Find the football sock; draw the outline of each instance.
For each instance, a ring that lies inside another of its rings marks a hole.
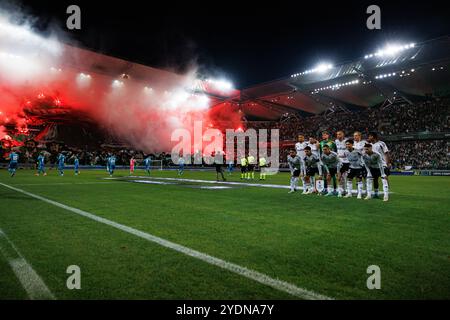
[[[369,178],[366,180],[366,184],[367,196],[372,196],[372,185],[373,179]]]
[[[363,188],[363,182],[361,181],[362,182],[358,182],[357,185],[358,194],[362,194]]]
[[[352,181],[347,181],[347,192],[348,194],[352,194],[352,186],[353,188],[352,184]]]
[[[387,180],[386,179],[382,179],[383,189],[384,195],[389,195],[389,185]]]

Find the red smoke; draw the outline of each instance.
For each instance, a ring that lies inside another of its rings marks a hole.
[[[174,129],[184,128],[192,132],[193,122],[202,120],[204,128],[213,127],[223,130],[227,128],[236,128],[240,126],[241,118],[236,108],[225,102],[210,109],[213,102],[201,93],[192,94],[197,82],[195,69],[184,75],[179,75],[138,65],[130,65],[125,61],[89,52],[61,44],[54,38],[44,38],[32,32],[26,25],[18,26],[9,23],[8,17],[0,15],[0,139],[4,138],[7,129],[15,128],[16,133],[28,134],[27,127],[31,122],[50,118],[56,114],[66,114],[74,119],[94,121],[114,135],[136,148],[148,152],[170,151],[173,144],[169,139]],[[126,73],[120,72],[124,66],[128,66]]]

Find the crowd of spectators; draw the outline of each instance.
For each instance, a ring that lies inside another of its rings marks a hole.
[[[435,101],[433,102],[426,102],[414,105],[405,104],[393,105],[386,108],[368,108],[364,110],[353,112],[335,112],[327,116],[321,115],[317,115],[303,118],[299,117],[292,117],[284,119],[282,121],[270,123],[266,122],[248,122],[246,127],[257,128],[280,129],[280,140],[295,140],[298,133],[302,133],[308,137],[313,136],[318,137],[321,131],[326,130],[333,132],[344,129],[348,133],[356,131],[360,131],[365,134],[371,131],[376,131],[383,135],[390,135],[417,132],[446,132],[450,131],[450,103]]]
[[[423,141],[419,141],[397,142],[390,145],[390,149],[392,160],[392,164],[394,168],[406,168],[411,167],[414,169],[450,169],[450,142],[443,140],[427,140]]]

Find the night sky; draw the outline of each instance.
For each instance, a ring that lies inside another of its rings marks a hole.
[[[431,1],[415,4],[404,1],[312,1],[308,4],[301,0],[268,2],[258,1],[161,1],[157,6],[155,1],[33,1],[9,2],[19,6],[25,12],[37,18],[33,23],[35,28],[42,31],[51,26],[67,38],[77,41],[79,46],[147,65],[184,72],[192,63],[197,64],[202,72],[229,79],[239,88],[272,80],[305,70],[324,60],[337,64],[375,51],[388,41],[419,42],[450,34],[450,13],[442,3]],[[71,31],[65,30],[66,9],[69,4],[78,4],[82,11],[82,31]],[[366,29],[366,7],[374,3],[381,7],[382,29],[375,31]],[[3,5],[9,5],[6,1],[0,0]]]

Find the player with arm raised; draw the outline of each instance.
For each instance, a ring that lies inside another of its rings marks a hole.
[[[372,182],[378,181],[380,177],[382,178],[384,197],[383,201],[389,201],[389,190],[383,165],[382,155],[378,153],[373,151],[373,146],[369,143],[364,146],[365,152],[363,158],[364,163],[368,172],[366,181],[367,185],[367,195],[365,201],[371,199],[372,195]]]
[[[311,187],[311,183],[316,180],[314,179],[316,175],[319,175],[318,179],[321,180],[322,178],[322,165],[320,159],[317,155],[312,153],[311,146],[307,146],[305,149],[305,156],[303,160],[304,165],[304,169],[305,181],[307,186],[309,190],[307,194],[315,193],[319,192],[314,184]],[[318,194],[321,195],[320,191]]]
[[[383,166],[384,172],[386,176],[385,181],[382,181],[383,185],[383,189],[384,187],[384,183],[388,183],[389,181],[388,177],[390,176],[391,159],[390,155],[389,150],[385,142],[379,140],[379,135],[375,132],[371,132],[368,136],[368,140],[372,145],[373,151],[379,153],[382,157]],[[378,179],[374,180],[375,197],[378,197],[378,191],[379,183]]]
[[[298,141],[295,145],[295,149],[298,156],[303,160],[305,156],[305,154],[304,149],[309,145],[309,141],[305,141],[305,137],[303,134],[299,134],[298,137]],[[306,189],[305,183],[305,179],[304,175],[301,176],[303,192],[305,193],[309,190]]]
[[[338,171],[341,165],[341,163],[338,155],[336,152],[332,151],[329,145],[325,144],[322,148],[321,161],[326,174],[327,186],[327,192],[326,196],[333,196],[333,190],[330,184],[332,178],[335,179]]]
[[[297,189],[299,177],[302,173],[303,169],[303,162],[300,156],[298,156],[296,150],[292,149],[287,157],[287,160],[291,174],[290,183],[290,189],[289,193],[293,193],[297,191]]]
[[[346,141],[346,156],[349,162],[349,169],[347,185],[347,193],[345,197],[348,198],[352,197],[353,179],[356,178],[357,182],[357,198],[362,200],[363,183],[362,178],[363,180],[363,171],[364,163],[362,157],[362,153],[354,148],[354,142],[351,138]]]

